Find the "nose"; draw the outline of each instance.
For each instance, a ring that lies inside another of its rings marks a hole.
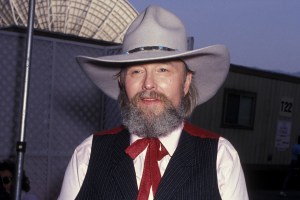
[[[151,72],[147,72],[144,79],[143,88],[145,90],[152,90],[156,88],[156,82],[154,76]]]

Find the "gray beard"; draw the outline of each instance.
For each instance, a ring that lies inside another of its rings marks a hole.
[[[185,113],[184,115],[184,106],[182,102],[177,110],[170,101],[163,95],[163,101],[165,105],[165,109],[161,113],[157,115],[153,112],[149,111],[148,113],[143,112],[141,109],[136,106],[136,99],[138,99],[141,94],[137,94],[131,102],[127,102],[127,104],[121,107],[121,112],[123,123],[128,129],[131,134],[134,134],[140,137],[146,137],[157,138],[166,136],[169,134],[181,125],[184,119]]]

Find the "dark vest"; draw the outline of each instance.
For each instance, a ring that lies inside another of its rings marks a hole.
[[[218,142],[219,136],[215,134],[195,127],[189,123],[185,123],[177,148],[173,155],[161,180],[155,199],[158,200],[178,199],[187,200],[221,200],[218,188],[216,165]],[[130,135],[128,131],[122,127],[118,127],[109,131],[101,132],[94,135],[93,140],[91,154],[88,169],[82,186],[76,199],[79,200],[96,200],[100,199],[107,200],[119,200],[124,199],[129,200],[133,200],[137,198],[138,190],[133,162],[131,158],[125,154],[125,149],[130,145]]]

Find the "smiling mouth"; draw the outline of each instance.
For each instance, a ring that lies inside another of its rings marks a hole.
[[[144,104],[154,104],[159,103],[162,101],[160,99],[154,98],[141,98],[141,102]]]
[[[160,99],[159,98],[145,97],[141,97],[140,99],[144,101],[160,101]]]
[[[140,100],[144,102],[145,103],[154,103],[161,102],[161,95],[159,93],[152,91],[150,92],[144,92],[140,94]]]
[[[165,98],[163,94],[153,91],[144,91],[137,94],[136,95],[133,99],[135,99],[136,104],[138,104],[138,101],[141,105],[152,106],[152,105],[154,106],[165,102],[166,96]]]

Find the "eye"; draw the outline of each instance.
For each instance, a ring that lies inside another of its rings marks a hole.
[[[165,68],[159,68],[159,70],[157,71],[162,72],[167,72],[169,70]]]
[[[133,70],[129,73],[134,74],[138,74],[142,72],[139,70]]]
[[[139,67],[132,67],[128,69],[127,74],[128,76],[132,76],[135,77],[140,75],[143,74],[144,71],[143,68]]]

